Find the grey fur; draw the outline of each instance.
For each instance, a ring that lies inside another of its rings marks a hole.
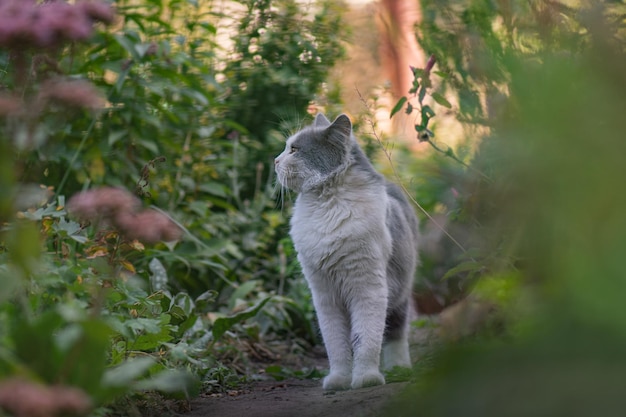
[[[330,371],[323,384],[325,389],[357,388],[385,383],[379,368],[382,350],[383,367],[410,366],[408,347],[408,323],[411,307],[411,290],[417,258],[418,224],[414,211],[399,187],[386,181],[373,167],[355,140],[349,118],[342,114],[332,123],[319,113],[313,124],[288,138],[285,151],[275,159],[277,176],[280,184],[299,193],[291,221],[291,233],[305,277],[311,290],[330,363]]]

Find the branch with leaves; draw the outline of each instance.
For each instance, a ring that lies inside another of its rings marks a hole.
[[[433,86],[430,76],[433,68],[436,62],[436,57],[431,55],[423,69],[417,68],[410,66],[414,77],[412,86],[408,93],[417,99],[417,106],[414,105],[409,98],[405,96],[401,97],[392,109],[390,115],[391,118],[406,106],[405,111],[406,115],[411,115],[415,111],[419,112],[420,123],[414,125],[417,133],[417,138],[419,142],[427,142],[432,148],[459,163],[467,168],[476,172],[488,181],[492,181],[488,176],[467,164],[457,157],[452,148],[448,146],[447,149],[443,149],[431,140],[436,135],[429,127],[430,122],[436,115],[432,107],[424,102],[428,94],[437,104],[446,108],[451,109],[452,105],[440,92],[434,91],[429,91]],[[445,74],[435,71],[434,74],[444,77]]]

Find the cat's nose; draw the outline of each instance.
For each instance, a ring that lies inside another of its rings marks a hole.
[[[277,165],[278,163],[278,159],[280,158],[275,158],[274,160],[274,164]]]

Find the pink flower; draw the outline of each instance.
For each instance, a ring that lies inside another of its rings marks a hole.
[[[67,207],[68,211],[79,218],[90,221],[95,222],[101,219],[106,219],[114,217],[118,212],[134,212],[140,208],[140,203],[139,199],[127,191],[119,188],[107,187],[89,190],[72,196],[68,202]]]
[[[67,207],[70,213],[82,219],[94,222],[103,222],[116,228],[120,234],[130,240],[138,240],[145,243],[156,243],[160,241],[173,241],[179,239],[182,235],[182,231],[179,226],[166,215],[158,211],[150,209],[140,210],[140,202],[136,197],[126,190],[108,187],[86,191],[73,196],[69,201]]]
[[[104,107],[105,102],[101,95],[90,82],[83,80],[52,80],[44,83],[40,89],[39,98],[45,101],[49,100],[54,102],[73,107],[84,108],[92,110],[96,110]]]
[[[436,58],[434,54],[429,57],[429,58],[424,69],[425,73],[430,73],[430,72],[434,66],[436,61]]]
[[[155,210],[145,210],[138,213],[120,213],[114,220],[114,222],[120,232],[130,240],[137,240],[147,243],[155,243],[161,241],[173,241],[179,239],[182,234],[181,229],[167,216]]]
[[[63,1],[53,1],[40,4],[32,0],[1,0],[0,5],[0,46],[15,48],[28,47],[46,48],[56,46],[65,41],[84,41],[92,35],[94,22],[99,21],[109,25],[114,19],[114,12],[108,3],[94,0],[78,2],[75,6]]]
[[[92,408],[91,400],[83,391],[77,388],[66,386],[46,386],[17,378],[11,378],[0,382],[0,407],[16,417],[51,417],[70,414],[75,415],[86,415]]]
[[[22,109],[21,102],[19,98],[8,95],[0,95],[0,116],[10,116],[19,113]]]

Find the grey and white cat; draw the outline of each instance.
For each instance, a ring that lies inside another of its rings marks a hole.
[[[411,310],[411,289],[417,261],[418,223],[414,212],[399,187],[386,181],[373,167],[355,140],[350,119],[342,113],[332,124],[323,114],[318,114],[314,123],[288,138],[285,150],[274,160],[277,177],[281,185],[299,193],[294,207],[290,232],[306,279],[309,285],[330,364],[330,371],[323,381],[324,389],[346,389],[385,384],[384,375],[380,372],[381,350],[384,370],[396,366],[409,367],[408,323]]]

